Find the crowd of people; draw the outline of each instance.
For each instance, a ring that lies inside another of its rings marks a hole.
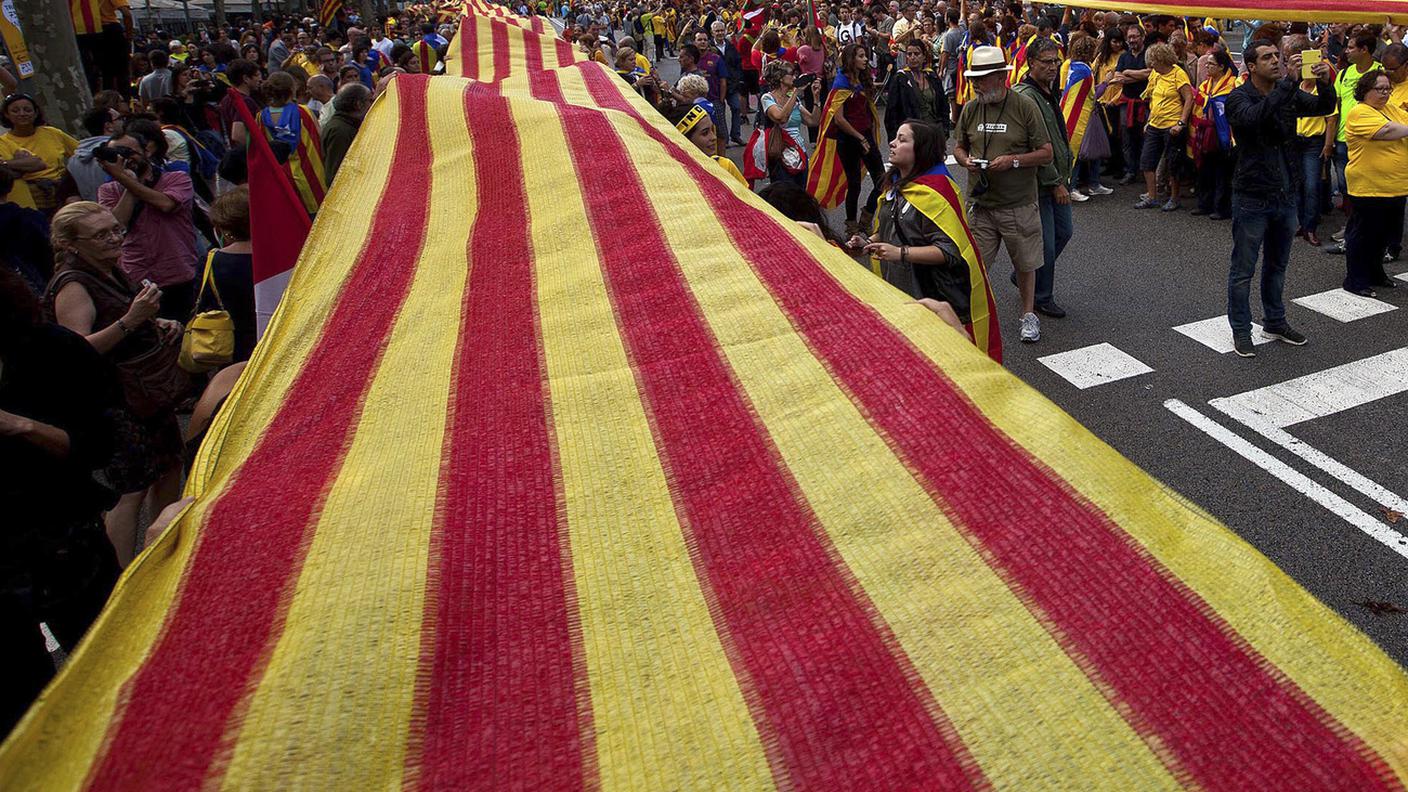
[[[1294,345],[1307,340],[1286,322],[1280,289],[1295,239],[1346,256],[1345,289],[1363,296],[1394,285],[1383,263],[1400,256],[1408,181],[1408,58],[1398,26],[1248,24],[1239,61],[1218,21],[1043,8],[1002,2],[814,3],[716,5],[686,0],[579,5],[540,2],[516,10],[558,18],[567,40],[615,72],[730,177],[925,304],[995,357],[1001,353],[987,274],[1004,248],[1011,263],[1021,341],[1038,342],[1042,317],[1065,316],[1056,299],[1055,265],[1075,232],[1073,205],[1113,194],[1106,180],[1143,184],[1136,207],[1173,213],[1195,194],[1194,214],[1233,222],[1227,310],[1236,352],[1252,356],[1250,285],[1260,259],[1264,333]],[[75,31],[94,98],[79,139],[47,122],[44,106],[4,72],[0,146],[0,452],[11,474],[0,479],[17,528],[4,532],[3,609],[12,681],[0,703],[0,732],[9,729],[54,671],[38,626],[44,622],[60,645],[70,649],[101,607],[121,568],[141,549],[143,516],[170,515],[193,450],[256,344],[247,150],[265,144],[293,183],[308,214],[315,217],[375,97],[397,73],[438,72],[455,28],[453,14],[424,5],[366,22],[341,11],[332,25],[274,15],[177,36],[137,31],[124,0],[75,0]],[[211,311],[228,314],[230,349],[196,366],[183,350],[194,318]],[[1322,242],[1320,220],[1336,210],[1348,217],[1342,234]],[[662,59],[677,59],[680,77],[666,81],[657,68]],[[845,231],[832,229],[825,210],[843,206]],[[963,188],[948,170],[951,162],[968,174]],[[728,153],[742,146],[742,169]]]
[[[1054,287],[1056,262],[1076,230],[1071,206],[1114,193],[1107,181],[1144,186],[1134,207],[1174,213],[1192,196],[1191,214],[1232,223],[1236,247],[1229,277],[1229,316],[1237,354],[1254,356],[1246,305],[1257,256],[1264,254],[1263,307],[1273,335],[1300,344],[1304,336],[1284,325],[1279,292],[1290,248],[1295,239],[1346,259],[1345,289],[1365,297],[1395,286],[1382,265],[1401,256],[1404,194],[1408,194],[1408,150],[1399,130],[1408,120],[1408,71],[1401,25],[1245,23],[1237,49],[1226,21],[989,2],[949,5],[945,0],[814,3],[815,17],[799,2],[730,7],[654,2],[521,7],[521,12],[557,14],[582,52],[610,66],[670,119],[682,102],[704,106],[712,129],[710,154],[723,163],[728,146],[744,146],[742,176],[749,184],[791,182],[807,188],[825,210],[845,203],[845,239],[875,229],[875,205],[894,184],[880,155],[906,122],[934,126],[969,176],[967,220],[988,265],[1005,246],[1019,290],[1019,337],[1026,343],[1040,340],[1040,316],[1064,318]],[[1269,231],[1246,213],[1261,200],[1295,213],[1292,221],[1277,217]],[[920,296],[910,267],[877,262],[892,282]],[[1274,51],[1277,71],[1263,84],[1251,52]],[[1328,241],[1320,239],[1321,219],[1338,210],[1347,221]],[[681,76],[674,86],[661,79],[657,64],[678,57]],[[1270,172],[1278,179],[1274,191],[1259,185]],[[1265,148],[1284,155],[1273,160],[1257,153]],[[1267,112],[1282,120],[1268,127]]]
[[[256,335],[247,152],[260,138],[291,179],[310,217],[316,214],[374,99],[396,73],[432,71],[442,60],[455,27],[432,7],[416,6],[369,25],[343,15],[325,29],[311,19],[244,20],[184,37],[137,31],[122,0],[92,0],[92,7],[75,14],[75,32],[94,100],[81,119],[82,137],[50,123],[41,100],[22,91],[7,66],[0,69],[0,240],[0,443],[0,495],[8,511],[0,573],[0,630],[7,681],[0,689],[0,736],[10,729],[55,671],[40,624],[63,649],[71,650],[103,605],[119,573],[167,519],[208,421],[254,350]],[[209,317],[228,340],[195,355],[192,330]]]

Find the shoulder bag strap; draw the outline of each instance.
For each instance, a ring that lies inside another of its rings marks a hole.
[[[217,251],[213,247],[207,254],[200,286],[194,301],[191,316],[193,318],[200,313],[200,308],[206,286],[209,285],[211,291],[220,310],[225,310],[222,300],[218,292],[213,275],[213,258]]]

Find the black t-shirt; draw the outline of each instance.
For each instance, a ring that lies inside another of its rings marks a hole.
[[[1115,71],[1142,70],[1147,68],[1145,56],[1146,50],[1142,50],[1138,55],[1134,55],[1127,49],[1118,59]],[[1148,79],[1136,82],[1123,84],[1122,89],[1123,97],[1134,99],[1139,99],[1147,88]]]
[[[230,253],[216,250],[212,263],[212,273],[219,296],[234,325],[235,344],[232,362],[248,361],[256,342],[256,318],[252,271],[252,254]],[[214,310],[215,298],[208,289],[202,300],[201,310]]]

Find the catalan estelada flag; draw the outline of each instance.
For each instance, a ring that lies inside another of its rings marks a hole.
[[[1015,789],[1092,790],[1401,789],[1408,778],[1408,674],[1239,537],[1123,458],[925,309],[763,203],[691,146],[610,71],[589,62],[552,66],[478,18],[495,81],[399,74],[370,111],[306,245],[282,306],[196,457],[187,491],[196,500],[126,571],[102,615],[50,687],[0,749],[0,787],[6,790],[379,789]]]
[[[307,107],[291,102],[280,108],[265,107],[257,115],[258,127],[270,143],[287,138],[286,143],[296,140],[298,145],[289,145],[289,152],[283,167],[290,178],[307,212],[312,216],[318,212],[326,191],[322,146],[317,122]]]
[[[1062,114],[1065,120],[1067,137],[1072,153],[1078,155],[1095,103],[1093,95],[1095,80],[1093,71],[1089,65],[1083,62],[1066,60],[1062,64],[1057,84],[1062,88],[1061,101]]]
[[[960,191],[944,163],[939,163],[929,171],[899,188],[898,193],[909,204],[935,224],[957,246],[966,271],[959,273],[944,273],[943,277],[959,286],[955,291],[962,292],[964,297],[935,295],[948,301],[963,322],[975,345],[1000,364],[1002,357],[1002,345],[995,305],[990,288],[986,267],[970,230]],[[884,191],[876,215],[893,210],[894,188]]]
[[[857,93],[859,87],[853,84],[845,73],[838,73],[835,78],[823,107],[815,148],[812,154],[807,176],[807,190],[826,209],[834,208],[846,198],[848,179],[840,159],[838,147],[832,124],[837,114],[842,112],[845,102]],[[872,99],[866,95],[865,100],[873,120],[871,128],[871,143],[877,150],[885,144],[883,120]]]

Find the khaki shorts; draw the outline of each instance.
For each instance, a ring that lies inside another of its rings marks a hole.
[[[996,209],[972,205],[969,211],[970,229],[977,244],[985,266],[990,269],[996,260],[999,247],[1005,244],[1009,256],[1017,270],[1021,272],[1034,272],[1044,265],[1044,254],[1041,219],[1038,204],[1034,202],[1023,206]]]

